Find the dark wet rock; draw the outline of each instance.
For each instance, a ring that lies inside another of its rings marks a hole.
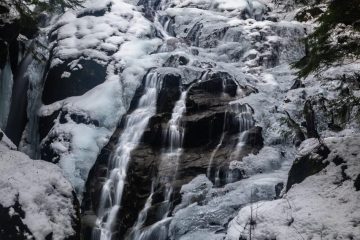
[[[293,84],[291,88],[289,89],[292,90],[300,88],[304,88],[305,86],[300,79],[296,79]]]
[[[281,191],[282,191],[284,187],[284,183],[282,182],[277,184],[276,183],[275,190],[275,195],[276,193],[275,199],[281,198],[280,197]]]
[[[9,13],[10,9],[8,7],[0,5],[0,14]]]
[[[293,141],[295,145],[295,146],[299,146],[305,139],[305,135],[302,130],[299,124],[293,120],[288,112],[285,112],[287,116],[287,123],[289,127],[293,132],[294,133],[294,137]]]
[[[119,227],[117,228],[120,236],[124,236],[127,231],[133,226],[137,219],[139,213],[145,204],[146,201],[150,194],[151,187],[152,181],[156,173],[156,168],[159,157],[156,152],[148,148],[144,147],[138,147],[138,149],[132,153],[132,160],[129,165],[128,176],[126,183],[124,187],[124,192],[123,196],[122,207],[119,213]]]
[[[317,146],[309,153],[296,159],[293,164],[290,170],[286,188],[286,192],[295,184],[300,183],[306,178],[319,172],[325,168],[330,162],[323,162],[328,156],[330,152],[329,148],[321,143]]]
[[[345,163],[344,159],[339,156],[337,156],[333,159],[333,163],[334,162],[336,166],[338,166],[344,163]]]
[[[151,183],[154,183],[154,191],[152,199],[152,205],[148,211],[144,227],[149,226],[161,219],[165,213],[165,187],[166,179],[174,179],[171,183],[173,192],[170,198],[172,210],[181,200],[180,190],[182,185],[187,183],[200,174],[208,174],[209,160],[223,133],[225,134],[223,143],[215,155],[210,171],[210,179],[219,186],[243,178],[243,174],[239,169],[229,170],[229,164],[241,130],[237,118],[239,113],[230,107],[229,102],[235,99],[238,86],[232,76],[223,72],[209,73],[206,79],[202,82],[191,85],[186,101],[187,110],[181,121],[185,129],[185,134],[183,144],[183,152],[176,166],[162,162],[164,149],[168,144],[164,135],[174,107],[180,96],[180,90],[190,86],[181,86],[181,77],[174,73],[168,73],[165,68],[156,70],[163,81],[158,97],[157,114],[151,118],[138,147],[132,151],[122,201],[123,205],[120,210],[115,226],[117,239],[123,239],[131,233],[131,229],[151,192]],[[102,151],[90,173],[87,181],[82,210],[87,213],[87,225],[84,236],[89,236],[94,217],[98,208],[102,186],[107,176],[107,165],[115,146],[124,126],[124,121],[122,121],[106,147]],[[249,138],[238,158],[240,159],[250,153],[256,153],[263,145],[263,141],[260,128],[255,127],[249,131]],[[144,83],[137,90],[128,113],[135,110],[139,100],[144,92]],[[239,106],[235,109],[247,109],[247,106]],[[176,176],[173,175],[175,166],[177,169]]]
[[[99,127],[99,122],[98,120],[94,120],[92,119],[88,116],[84,114],[85,115],[73,113],[68,114],[70,115],[71,120],[78,124],[94,125],[95,127]]]
[[[315,120],[316,118],[311,101],[309,101],[309,100],[305,102],[303,113],[306,121],[307,137],[310,138],[319,138],[319,134],[318,134]]]
[[[0,69],[3,69],[5,66],[8,59],[8,45],[5,41],[0,39]]]
[[[149,122],[148,126],[145,130],[143,135],[143,139],[142,141],[146,144],[147,144],[153,148],[159,148],[164,147],[165,143],[163,139],[164,137],[164,132],[167,126],[166,125],[166,120],[170,119],[171,116],[168,114],[158,114],[150,119]]]
[[[185,126],[186,126],[184,140],[184,147],[188,148],[191,147],[196,147],[204,145],[209,144],[213,141],[218,139],[222,133],[225,119],[225,112],[215,113],[207,113],[200,115],[194,115],[190,117],[186,117],[184,120]]]
[[[95,61],[81,59],[77,66],[81,65],[81,67],[76,67],[72,69],[70,67],[71,60],[68,60],[63,63],[52,68],[48,71],[45,83],[44,88],[42,99],[44,104],[50,104],[57,101],[62,100],[68,97],[75,96],[79,96],[85,93],[96,86],[104,82],[106,77],[106,67],[100,64]],[[66,72],[72,74],[69,76],[65,76]]]
[[[162,77],[162,84],[161,89],[158,95],[157,104],[157,112],[160,113],[171,113],[176,101],[179,99],[181,92],[181,76],[177,74],[173,74],[169,73]]]
[[[245,141],[247,146],[249,146],[255,149],[256,149],[260,150],[263,146],[264,144],[264,140],[262,136],[262,128],[257,126],[248,131],[246,140]]]
[[[354,182],[354,186],[357,192],[358,191],[360,190],[360,174],[358,174],[358,175]]]
[[[49,132],[55,124],[54,122],[58,117],[61,112],[59,111],[61,110],[58,110],[48,116],[40,116],[39,119],[39,127],[40,141],[46,137]]]
[[[181,66],[186,65],[189,63],[189,58],[188,60],[185,56],[177,55],[171,55],[166,61],[163,66],[166,67],[177,67]]]
[[[54,135],[50,135],[42,142],[40,147],[41,159],[50,162],[57,164],[60,160],[60,154],[53,149],[51,145],[54,142],[57,140],[61,139],[61,141],[65,143],[65,142],[70,143],[72,138],[72,137],[68,135],[62,134],[58,136],[56,134]]]
[[[195,24],[187,34],[187,35],[185,39],[190,45],[199,46],[199,42],[200,36],[202,32],[203,24],[199,22]]]
[[[194,85],[191,89],[189,93],[189,96],[201,93],[205,93],[213,95],[219,95],[223,93],[226,93],[230,96],[235,98],[238,86],[235,79],[229,74],[226,72],[215,72],[213,73],[209,73],[209,74],[206,79]]]
[[[21,206],[17,200],[14,205],[10,207],[3,207],[0,203],[0,239],[13,240],[24,240],[29,239],[28,236],[33,237],[32,233],[30,231],[27,226],[23,223],[22,218],[26,217],[25,216],[25,212],[21,209]],[[16,214],[11,214],[9,213],[13,210]]]

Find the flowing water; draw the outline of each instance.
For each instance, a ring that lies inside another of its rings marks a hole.
[[[94,231],[94,239],[110,240],[112,236],[112,229],[116,220],[117,214],[121,204],[122,196],[127,173],[127,169],[131,153],[138,145],[149,120],[156,112],[156,105],[157,95],[160,84],[159,77],[156,72],[151,72],[146,76],[144,94],[140,99],[137,108],[130,114],[126,116],[124,129],[118,141],[115,153],[110,160],[109,167],[109,176],[102,189],[100,205],[97,222],[98,226]]]
[[[153,193],[153,189],[142,210],[139,215],[132,234],[131,239],[136,240],[150,240],[152,239],[163,240],[167,239],[167,235],[168,229],[167,225],[172,218],[168,217],[171,207],[171,197],[173,192],[172,183],[176,178],[178,163],[182,153],[182,145],[184,134],[184,128],[181,123],[181,120],[186,110],[186,99],[188,90],[182,92],[179,100],[175,104],[171,118],[164,133],[164,141],[168,146],[161,155],[161,162],[159,168],[159,172],[165,172],[165,175],[160,175],[155,181],[165,185],[164,196],[164,201],[159,213],[160,220],[151,226],[145,229],[141,228],[146,219],[147,213],[151,205]],[[153,181],[153,185],[155,185]]]

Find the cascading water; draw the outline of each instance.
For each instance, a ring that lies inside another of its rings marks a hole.
[[[248,105],[244,105],[236,103],[229,104],[230,112],[237,115],[235,119],[237,120],[238,127],[239,131],[239,135],[237,144],[236,144],[234,152],[231,155],[229,159],[234,160],[238,159],[241,152],[246,143],[248,132],[254,125],[255,123],[252,116],[252,109]],[[213,164],[216,154],[223,143],[226,134],[225,130],[226,126],[226,118],[227,112],[224,118],[223,130],[220,139],[219,143],[212,152],[210,158],[207,170],[207,177],[210,178],[212,177]],[[214,178],[215,186],[220,186],[220,168],[215,169],[215,174]],[[226,183],[232,182],[233,178],[230,173],[226,173]]]
[[[137,107],[131,114],[126,117],[124,131],[120,137],[114,154],[111,158],[109,164],[109,170],[111,169],[107,180],[102,189],[101,198],[97,222],[97,228],[94,229],[93,239],[108,240],[112,238],[113,229],[112,229],[117,216],[118,211],[121,205],[123,190],[127,174],[127,169],[131,153],[138,145],[149,120],[156,112],[156,104],[158,89],[161,83],[157,73],[155,72],[151,72],[146,76],[144,94],[140,99]]]
[[[141,228],[145,221],[144,217],[146,218],[148,211],[151,205],[151,201],[153,194],[153,189],[143,209],[140,213],[136,224],[133,229],[132,240],[150,240],[152,239],[163,240],[167,239],[167,225],[172,217],[168,217],[171,207],[172,183],[175,179],[177,171],[179,159],[182,153],[182,145],[184,134],[184,129],[181,125],[181,119],[186,110],[186,99],[188,90],[182,92],[179,100],[175,104],[170,121],[169,120],[167,128],[164,134],[164,142],[166,142],[168,146],[162,154],[159,168],[159,172],[165,172],[164,177],[161,173],[155,181],[165,185],[164,198],[163,206],[159,214],[161,219],[151,226],[143,230]],[[155,185],[153,181],[153,185]]]
[[[232,103],[234,104],[230,104],[231,110],[233,112],[238,114],[236,120],[237,118],[239,130],[240,133],[238,138],[238,142],[234,152],[231,157],[231,159],[237,159],[242,150],[245,145],[245,144],[247,137],[248,130],[252,128],[254,126],[255,122],[254,122],[252,114],[253,114],[252,109],[248,106],[250,105],[244,104],[244,105],[236,103]]]
[[[211,168],[213,164],[213,161],[215,156],[222,144],[225,136],[225,133],[226,121],[227,111],[224,116],[224,121],[222,131],[222,135],[221,135],[219,143],[212,152],[210,158],[207,170],[207,177],[209,178],[211,174]]]
[[[181,95],[179,100],[177,101],[173,110],[172,116],[168,124],[168,125],[165,137],[166,141],[169,145],[161,157],[161,163],[159,169],[167,169],[167,175],[166,179],[160,179],[160,181],[165,181],[166,183],[165,199],[166,205],[164,217],[167,216],[170,209],[170,199],[172,191],[171,182],[175,179],[178,167],[178,162],[180,157],[182,153],[182,146],[184,134],[184,129],[181,125],[181,119],[186,110],[186,99],[188,91],[184,91]]]

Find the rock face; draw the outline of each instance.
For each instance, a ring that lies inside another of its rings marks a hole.
[[[299,237],[290,230],[301,228],[307,238],[324,234],[332,239],[339,232],[341,238],[356,239],[358,223],[359,166],[356,162],[359,121],[359,78],[355,73],[360,71],[358,61],[299,81],[290,65],[304,56],[306,48],[301,40],[313,25],[293,21],[294,17],[304,20],[313,19],[324,11],[325,4],[311,11],[299,1],[227,0],[157,0],[153,1],[111,0],[101,1],[89,0],[84,2],[84,8],[66,11],[34,41],[42,40],[44,56],[50,55],[48,61],[28,60],[19,65],[20,44],[12,44],[22,30],[10,22],[0,23],[9,35],[0,34],[0,74],[0,128],[8,120],[7,126],[16,136],[22,151],[30,150],[46,161],[31,161],[23,154],[16,152],[1,132],[0,159],[4,168],[0,168],[0,179],[4,176],[0,197],[0,239],[22,239],[27,236],[42,239],[78,239],[81,232],[81,238],[99,240],[101,235],[109,240],[184,240],[255,239],[247,230],[259,227],[259,239],[288,239]],[[339,215],[347,230],[343,230],[328,210],[334,207],[331,200],[334,191],[342,209]],[[9,87],[15,78],[13,107],[28,101],[18,113],[4,103],[12,97],[3,86]],[[254,209],[262,209],[260,201],[268,206],[257,221],[253,219]],[[81,230],[79,226],[78,205],[74,192],[82,203]],[[0,4],[0,17],[10,12]],[[325,204],[317,209],[309,200]],[[309,211],[321,217],[312,219]],[[10,118],[1,114],[10,110]],[[36,46],[36,52],[43,52]]]
[[[0,239],[20,239],[60,239],[75,240],[80,239],[80,219],[79,204],[72,187],[68,180],[64,178],[59,167],[41,160],[32,160],[24,154],[15,150],[15,147],[5,135],[0,142],[0,159],[1,167],[0,171],[1,175],[0,179],[1,185],[0,190],[1,194],[0,201]]]
[[[104,147],[91,170],[88,178],[83,202],[84,236],[90,237],[92,230],[105,227],[106,218],[101,224],[95,222],[97,217],[102,218],[100,209],[103,186],[110,174],[109,165],[126,126],[124,119],[135,111],[145,90],[144,82],[149,74],[157,73],[157,79],[162,81],[158,90],[156,113],[149,121],[140,141],[131,153],[129,164],[125,169],[127,173],[121,196],[121,205],[112,224],[112,239],[137,239],[137,231],[148,234],[148,238],[155,238],[156,232],[151,230],[164,223],[164,228],[169,230],[166,236],[172,234],[177,238],[186,233],[181,228],[182,219],[187,218],[180,211],[173,223],[165,218],[177,214],[175,209],[178,204],[188,207],[183,201],[181,194],[182,185],[190,183],[201,174],[206,175],[213,187],[221,189],[248,176],[238,168],[229,168],[232,161],[240,162],[246,156],[259,153],[265,144],[264,135],[272,134],[279,138],[264,122],[257,124],[256,120],[262,120],[258,112],[267,112],[276,93],[272,95],[270,100],[263,101],[264,105],[253,107],[251,97],[259,92],[258,86],[262,89],[275,88],[281,94],[272,75],[263,73],[266,69],[277,66],[280,62],[299,57],[302,50],[297,39],[304,33],[298,25],[281,25],[268,21],[259,25],[247,18],[264,20],[267,11],[264,5],[256,1],[257,6],[245,2],[245,10],[238,5],[235,9],[221,3],[213,5],[202,2],[194,2],[188,5],[177,0],[167,4],[160,1],[139,1],[145,16],[155,29],[155,36],[161,39],[161,44],[152,54],[159,64],[148,70],[142,78],[142,83],[134,91],[126,113],[118,125],[108,144]],[[226,195],[222,199],[229,204],[215,209],[223,214],[213,223],[211,219],[212,212],[206,210],[206,220],[201,227],[210,228],[213,224],[224,233],[224,227],[236,210],[252,197],[250,188],[235,190],[230,187],[229,191],[213,190],[213,194]],[[176,111],[176,107],[185,92],[184,106],[185,110],[179,117],[178,123],[181,146],[175,162],[167,155],[171,146],[168,134],[168,129]],[[283,177],[273,176],[272,180],[265,184],[255,181],[256,199],[275,198],[279,191],[275,186],[284,181]],[[286,44],[294,45],[300,49],[296,54],[287,52]],[[245,194],[239,203],[235,203],[231,198],[241,192]],[[114,196],[116,186],[111,186],[108,191],[110,196]],[[213,195],[207,195],[206,198],[210,205],[219,200],[211,201]],[[230,22],[234,16],[241,16],[241,20]],[[280,118],[284,114],[276,113],[273,120]],[[193,211],[198,213],[202,210],[197,208]],[[168,10],[160,11],[161,7]],[[122,68],[117,71],[124,73]],[[144,219],[138,220],[144,215]]]
[[[160,220],[159,213],[164,204],[165,184],[162,179],[172,178],[173,167],[177,168],[176,177],[171,184],[173,189],[171,200],[173,207],[180,201],[179,191],[182,185],[187,183],[200,174],[211,172],[211,179],[215,182],[215,173],[220,170],[220,179],[218,184],[226,185],[229,173],[228,168],[230,161],[238,140],[239,132],[252,127],[254,123],[250,112],[247,120],[248,125],[244,126],[239,123],[237,108],[228,104],[236,99],[238,86],[229,74],[218,72],[209,74],[198,83],[196,81],[187,86],[179,84],[186,81],[179,76],[167,73],[160,75],[162,86],[159,91],[157,113],[150,119],[149,124],[138,147],[131,154],[131,159],[128,169],[128,175],[124,190],[122,205],[118,215],[116,237],[121,239],[129,233],[151,192],[151,184],[154,179],[159,179],[153,188],[152,206],[149,210],[144,226],[149,226]],[[103,150],[89,175],[83,207],[84,211],[89,215],[96,213],[99,203],[99,198],[107,171],[108,161],[124,126],[121,123],[109,143]],[[177,166],[167,166],[163,164],[164,152],[169,145],[166,135],[167,124],[176,103],[180,96],[181,88],[188,92],[185,101],[186,113],[181,119],[181,124],[184,128],[183,149]],[[261,128],[255,127],[249,130],[249,136],[243,151],[236,156],[238,159],[250,153],[256,153],[263,145],[263,140],[261,134]],[[129,111],[135,109],[143,91],[141,86],[135,95]],[[209,160],[215,148],[221,140],[223,146],[217,152],[211,167],[209,167]],[[90,236],[90,227],[94,224],[90,224],[89,228],[85,235]],[[239,176],[230,181],[235,181],[241,178],[240,174]],[[246,109],[246,107],[236,106],[241,109]],[[165,72],[159,68],[158,72]]]
[[[311,139],[304,142],[300,149],[300,154],[305,154],[295,159],[295,160],[290,170],[286,188],[287,192],[291,187],[293,185],[301,182],[307,177],[313,175],[319,172],[325,168],[330,162],[323,162],[328,156],[330,152],[329,148],[325,145],[319,142],[315,139]],[[310,149],[304,149],[310,147]]]
[[[0,128],[4,129],[7,134],[17,146],[21,140],[22,132],[24,131],[27,119],[26,111],[27,109],[27,99],[26,94],[28,87],[28,79],[24,77],[27,68],[32,58],[26,53],[28,48],[26,39],[34,37],[37,31],[37,25],[34,19],[24,14],[21,14],[11,2],[3,1],[0,4],[2,10],[0,13],[0,68]]]
[[[42,99],[44,104],[50,104],[63,99],[74,96],[78,96],[82,95],[96,86],[104,82],[106,78],[106,67],[96,62],[96,61],[80,59],[77,64],[75,68],[73,66],[71,69],[71,64],[74,60],[69,59],[60,65],[55,66],[49,69],[46,78],[43,93]]]

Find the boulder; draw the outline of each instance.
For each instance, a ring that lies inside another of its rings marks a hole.
[[[290,189],[292,185],[302,182],[306,178],[319,172],[328,166],[329,162],[323,162],[328,156],[331,150],[324,144],[318,142],[311,151],[297,158],[294,162],[289,172],[288,181],[287,180],[286,192]]]
[[[106,78],[106,67],[99,63],[93,60],[80,59],[76,66],[72,66],[72,62],[76,59],[67,60],[63,63],[55,66],[49,69],[45,82],[42,99],[44,104],[50,104],[63,99],[74,96],[79,96],[85,93],[96,86],[104,82]]]
[[[69,181],[65,179],[60,168],[54,164],[39,160],[32,160],[26,155],[15,150],[15,147],[5,135],[0,142],[0,162],[1,166],[0,173],[0,182],[5,183],[0,186],[0,239],[18,240],[33,239],[53,239],[76,240],[80,240],[80,217],[79,204],[74,191]]]

